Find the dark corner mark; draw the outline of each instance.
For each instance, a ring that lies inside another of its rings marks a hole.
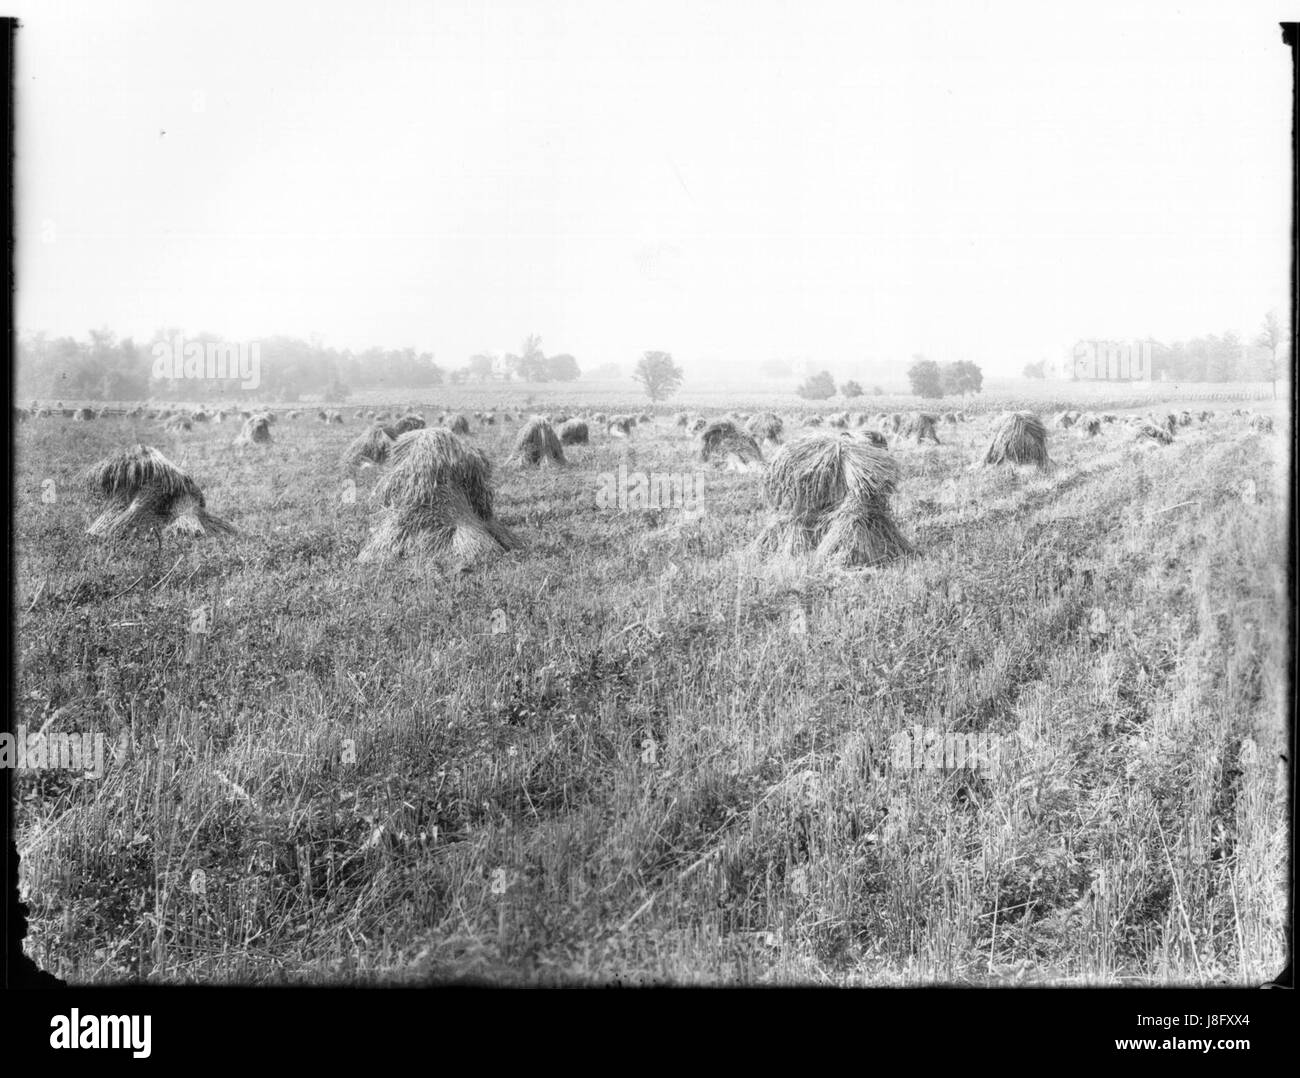
[[[4,986],[12,988],[56,987],[65,985],[59,979],[41,970],[23,951],[23,941],[27,933],[27,908],[19,899],[19,858],[13,830],[13,785],[11,769],[3,768],[3,804],[5,840],[6,895],[4,957]],[[13,395],[14,273],[14,206],[13,202],[14,134],[14,56],[18,23],[15,18],[0,19],[0,66],[0,82],[6,90],[3,131],[6,165],[6,189],[4,203],[6,246],[6,280],[4,345],[6,350],[4,369],[10,401]],[[9,555],[5,562],[9,601],[13,602],[13,552],[9,542]],[[13,684],[13,656],[11,652],[6,676],[7,702],[12,705]],[[6,407],[7,444],[11,463],[13,458],[11,411]],[[13,470],[10,466],[8,485],[12,505]],[[7,709],[6,728],[12,723],[13,710],[12,706]],[[9,621],[13,625],[11,604]]]
[[[1300,180],[1300,163],[1296,161],[1297,137],[1300,132],[1300,22],[1280,23],[1283,43],[1292,50],[1293,66],[1293,125],[1292,134],[1293,168],[1292,177],[1293,189],[1291,233],[1291,352],[1293,368],[1291,383],[1293,417],[1300,413],[1300,389],[1297,385],[1297,328],[1300,323]],[[1288,654],[1288,710],[1293,720],[1289,725],[1287,765],[1291,768],[1291,818],[1294,819],[1295,731],[1296,625],[1297,519],[1293,513],[1291,518],[1289,540],[1288,613],[1291,648]],[[1287,965],[1274,981],[1261,986],[1267,988],[1294,988],[1293,956],[1294,940],[1292,923]],[[1300,447],[1293,422],[1292,437],[1292,473],[1294,478]],[[1292,875],[1291,905],[1294,912],[1294,875]]]

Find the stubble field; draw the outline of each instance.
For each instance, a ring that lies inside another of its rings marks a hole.
[[[767,519],[761,474],[701,463],[698,439],[672,424],[670,405],[623,442],[594,425],[591,446],[566,447],[566,467],[535,469],[505,462],[518,422],[472,429],[495,466],[497,513],[525,546],[466,573],[427,561],[356,564],[374,517],[375,468],[352,473],[338,459],[364,421],[331,426],[279,412],[272,446],[231,447],[237,424],[203,424],[176,436],[143,419],[32,419],[16,432],[16,724],[48,732],[96,731],[128,747],[97,780],[55,770],[15,772],[29,952],[45,969],[76,982],[385,982],[821,984],[1260,983],[1284,964],[1287,458],[1288,418],[1268,405],[1278,432],[1261,434],[1219,401],[1214,419],[1178,430],[1172,446],[1140,446],[1122,422],[1096,436],[1049,428],[1053,471],[979,466],[1000,401],[988,400],[939,430],[940,446],[890,439],[903,473],[893,511],[916,554],[880,567],[847,571],[749,549]],[[77,477],[86,466],[137,441],[155,445],[190,473],[239,535],[225,540],[101,543],[84,535],[96,509]],[[700,511],[601,509],[596,493],[623,464],[630,473],[705,473]],[[981,736],[1000,750],[991,768],[908,767],[895,750],[902,730]],[[426,416],[486,406],[462,390],[421,404]],[[809,406],[756,401],[785,415],[787,441]],[[580,402],[587,412],[629,402]]]

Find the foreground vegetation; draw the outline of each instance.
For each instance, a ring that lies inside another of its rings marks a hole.
[[[75,981],[424,981],[471,977],[514,983],[1262,982],[1284,964],[1286,813],[1284,781],[1286,429],[1260,434],[1224,407],[1165,446],[1138,446],[1120,423],[1094,437],[1052,429],[1053,472],[979,467],[998,402],[982,403],[968,423],[940,425],[940,446],[890,442],[902,470],[893,513],[916,554],[880,568],[846,571],[750,550],[765,521],[760,474],[700,463],[698,442],[663,415],[619,442],[594,425],[592,445],[567,447],[564,469],[504,464],[518,423],[473,429],[497,468],[497,514],[525,546],[472,573],[428,563],[356,564],[376,512],[368,496],[378,470],[343,470],[338,457],[360,427],[279,418],[274,445],[231,448],[231,423],[165,435],[156,421],[36,419],[19,429],[16,486],[18,714],[30,730],[126,732],[130,750],[97,781],[50,770],[16,775],[31,954],[44,968]],[[110,451],[141,440],[157,446],[201,484],[211,509],[241,529],[231,540],[103,545],[84,536],[93,513],[76,476]],[[599,509],[596,491],[623,464],[631,472],[706,472],[703,513]],[[904,767],[895,735],[914,727],[989,735],[1001,752],[988,771]]]

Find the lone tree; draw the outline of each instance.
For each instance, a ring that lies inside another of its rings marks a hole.
[[[548,372],[546,366],[546,359],[541,347],[541,336],[533,334],[525,338],[520,355],[508,354],[506,358],[507,366],[524,381],[533,382],[548,381]]]
[[[913,357],[914,361],[908,372],[908,378],[911,384],[913,394],[925,398],[939,398],[943,396],[943,388],[941,372],[939,366],[935,361],[926,359],[918,354]]]
[[[941,388],[944,394],[956,394],[964,397],[968,394],[979,392],[982,387],[982,370],[971,361],[958,361],[944,365],[941,374]]]
[[[804,399],[817,400],[829,399],[835,395],[836,387],[833,379],[829,372],[823,370],[805,380],[796,390],[797,395]]]
[[[683,379],[683,373],[673,360],[670,353],[656,351],[646,351],[634,370],[633,379],[642,384],[651,401],[657,401],[669,396],[678,389]]]
[[[1276,397],[1276,383],[1279,371],[1279,362],[1278,351],[1284,340],[1283,331],[1276,310],[1270,310],[1266,315],[1260,332],[1256,339],[1255,345],[1269,349],[1269,356],[1261,361],[1261,371],[1272,383],[1274,400]]]
[[[1045,370],[1046,364],[1046,360],[1040,360],[1035,363],[1026,364],[1022,371],[1022,377],[1029,379],[1045,379],[1046,374]]]
[[[841,387],[841,393],[846,398],[854,398],[861,397],[864,391],[861,385],[855,380],[850,380],[843,383]]]

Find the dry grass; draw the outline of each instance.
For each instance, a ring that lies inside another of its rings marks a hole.
[[[471,975],[506,984],[1259,984],[1286,964],[1290,835],[1287,774],[1287,465],[1284,442],[1225,414],[1156,452],[1137,451],[1130,427],[1053,442],[1054,473],[980,467],[988,427],[946,427],[943,446],[897,446],[899,481],[890,503],[918,554],[852,573],[816,558],[753,557],[765,520],[764,475],[709,470],[701,516],[597,511],[591,503],[592,472],[676,473],[697,466],[694,445],[664,423],[621,445],[597,438],[580,469],[502,470],[493,500],[528,549],[449,573],[461,553],[357,566],[374,502],[340,502],[337,461],[355,431],[300,423],[274,457],[232,453],[222,432],[200,428],[185,440],[185,468],[242,529],[227,543],[182,545],[172,554],[86,542],[81,500],[41,497],[46,479],[69,491],[81,467],[117,448],[119,421],[78,425],[58,417],[15,432],[15,721],[56,733],[96,728],[128,747],[97,782],[16,770],[15,827],[35,960],[77,983],[412,983]],[[985,734],[1006,749],[996,768],[917,768],[895,758],[894,740],[919,722],[930,734]],[[559,397],[574,387],[529,389],[576,413],[635,407],[635,399]],[[799,407],[794,401],[685,399],[691,411]],[[494,462],[509,454],[515,429],[496,426],[474,440]],[[472,387],[446,387],[442,407],[483,408]],[[1086,397],[1089,407],[1147,411],[1152,405]],[[431,505],[426,534],[465,507]],[[184,631],[198,606],[211,611],[207,635]]]

